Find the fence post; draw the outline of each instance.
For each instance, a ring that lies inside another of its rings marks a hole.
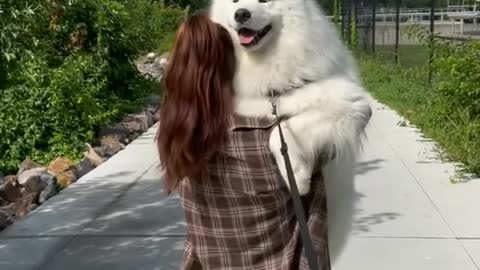
[[[431,83],[432,77],[432,66],[434,55],[434,41],[435,21],[435,0],[431,0],[430,13],[430,32],[429,49],[428,70],[428,82]]]
[[[346,34],[347,42],[348,46],[351,46],[352,43],[351,34],[352,15],[351,11],[352,5],[351,1],[353,0],[346,0],[346,3],[345,8],[347,21],[346,26]]]
[[[348,0],[341,0],[341,35],[344,41],[346,40],[346,24],[347,26],[346,19],[346,7],[345,9],[346,3],[344,3]]]
[[[400,19],[400,12],[401,0],[396,0],[396,21],[395,40],[395,53],[394,60],[395,64],[398,64],[399,62],[399,45]]]
[[[372,4],[372,45],[371,43],[372,49],[371,47],[372,53],[375,53],[376,37],[376,0],[371,0]]]
[[[358,45],[358,0],[353,0],[352,8],[353,10],[349,13],[352,13],[351,26],[351,46],[353,50],[357,49]]]
[[[341,5],[342,5],[340,0],[333,0],[334,2],[333,12],[334,22],[335,26],[338,28],[341,17],[341,9],[340,11]]]

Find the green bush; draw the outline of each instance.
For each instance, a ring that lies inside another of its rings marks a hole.
[[[57,68],[50,68],[46,62],[40,59],[27,62],[22,65],[23,71],[17,74],[23,83],[5,89],[0,97],[0,135],[2,139],[0,143],[0,152],[3,156],[0,162],[0,167],[12,170],[27,156],[41,162],[46,162],[55,155],[61,155],[76,158],[83,148],[83,143],[92,140],[95,128],[106,122],[118,113],[110,104],[104,104],[102,97],[107,89],[107,83],[105,79],[106,63],[102,65],[91,56],[78,54],[67,57],[62,65]]]
[[[430,38],[430,35],[420,28],[411,32],[433,52],[431,62],[422,67],[410,68],[388,64],[376,57],[362,57],[360,62],[363,77],[366,85],[373,95],[383,102],[397,110],[425,132],[428,136],[438,141],[445,151],[446,157],[463,163],[465,171],[480,175],[480,42],[476,41],[460,42],[449,42]],[[428,82],[428,73],[432,73],[432,81]]]
[[[174,32],[184,17],[183,9],[173,6],[167,6],[156,1],[144,0],[4,0],[0,5],[0,99],[0,171],[13,172],[26,157],[44,163],[59,155],[75,159],[80,157],[85,143],[92,141],[98,128],[116,121],[124,114],[136,109],[142,104],[146,95],[160,88],[156,83],[141,78],[133,62],[142,53],[160,48],[167,50]]]
[[[431,66],[434,77],[434,85],[440,96],[444,97],[445,101],[449,107],[461,108],[467,112],[470,119],[477,119],[480,115],[480,42],[474,41],[471,41],[456,45],[437,45],[437,52],[434,57]]]
[[[132,30],[138,34],[136,34],[139,45],[138,46],[143,53],[153,49],[161,53],[170,49],[173,41],[175,32],[183,20],[185,15],[185,10],[179,8],[175,6],[168,6],[161,3],[157,3],[152,5],[150,1],[130,1],[129,5],[134,4],[128,7],[131,11],[132,21],[131,19]]]
[[[12,69],[17,68],[22,56],[31,56],[33,50],[37,47],[38,43],[37,34],[38,36],[38,29],[42,27],[44,22],[38,14],[46,12],[43,6],[37,1],[29,1],[5,0],[0,2],[0,90],[6,86],[9,77],[9,73]]]

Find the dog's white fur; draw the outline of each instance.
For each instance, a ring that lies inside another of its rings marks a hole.
[[[213,0],[210,12],[211,18],[227,28],[231,33],[236,46],[238,66],[235,81],[236,101],[236,112],[244,116],[271,117],[272,111],[268,93],[272,88],[282,93],[277,100],[279,115],[288,117],[282,124],[288,146],[289,153],[300,193],[305,194],[310,190],[310,180],[320,153],[326,153],[335,159],[322,168],[324,177],[328,179],[353,178],[356,156],[360,149],[362,134],[371,114],[368,96],[364,90],[357,76],[357,70],[349,52],[343,46],[336,33],[314,0],[274,0],[264,3],[254,0]],[[258,31],[271,23],[272,29],[255,47],[245,48],[240,45],[237,32],[240,27],[247,27]],[[279,130],[275,128],[270,137],[270,146],[284,178],[288,185],[284,163],[280,150]],[[241,8],[251,11],[251,18],[241,25],[234,20],[235,11]]]

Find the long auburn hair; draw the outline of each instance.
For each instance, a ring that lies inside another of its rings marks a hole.
[[[211,21],[206,14],[198,14],[190,17],[178,29],[172,52],[164,79],[165,93],[160,113],[160,124],[157,135],[158,148],[165,181],[165,189],[167,193],[171,193],[185,177],[195,178],[200,176],[209,162],[222,148],[227,139],[228,119],[231,112],[233,93],[233,79],[236,65],[233,42],[227,30],[220,25]]]

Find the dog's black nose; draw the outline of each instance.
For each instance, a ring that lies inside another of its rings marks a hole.
[[[235,21],[237,21],[239,23],[244,23],[250,19],[251,15],[250,11],[246,9],[242,8],[243,9],[239,9],[235,12],[234,17]]]

